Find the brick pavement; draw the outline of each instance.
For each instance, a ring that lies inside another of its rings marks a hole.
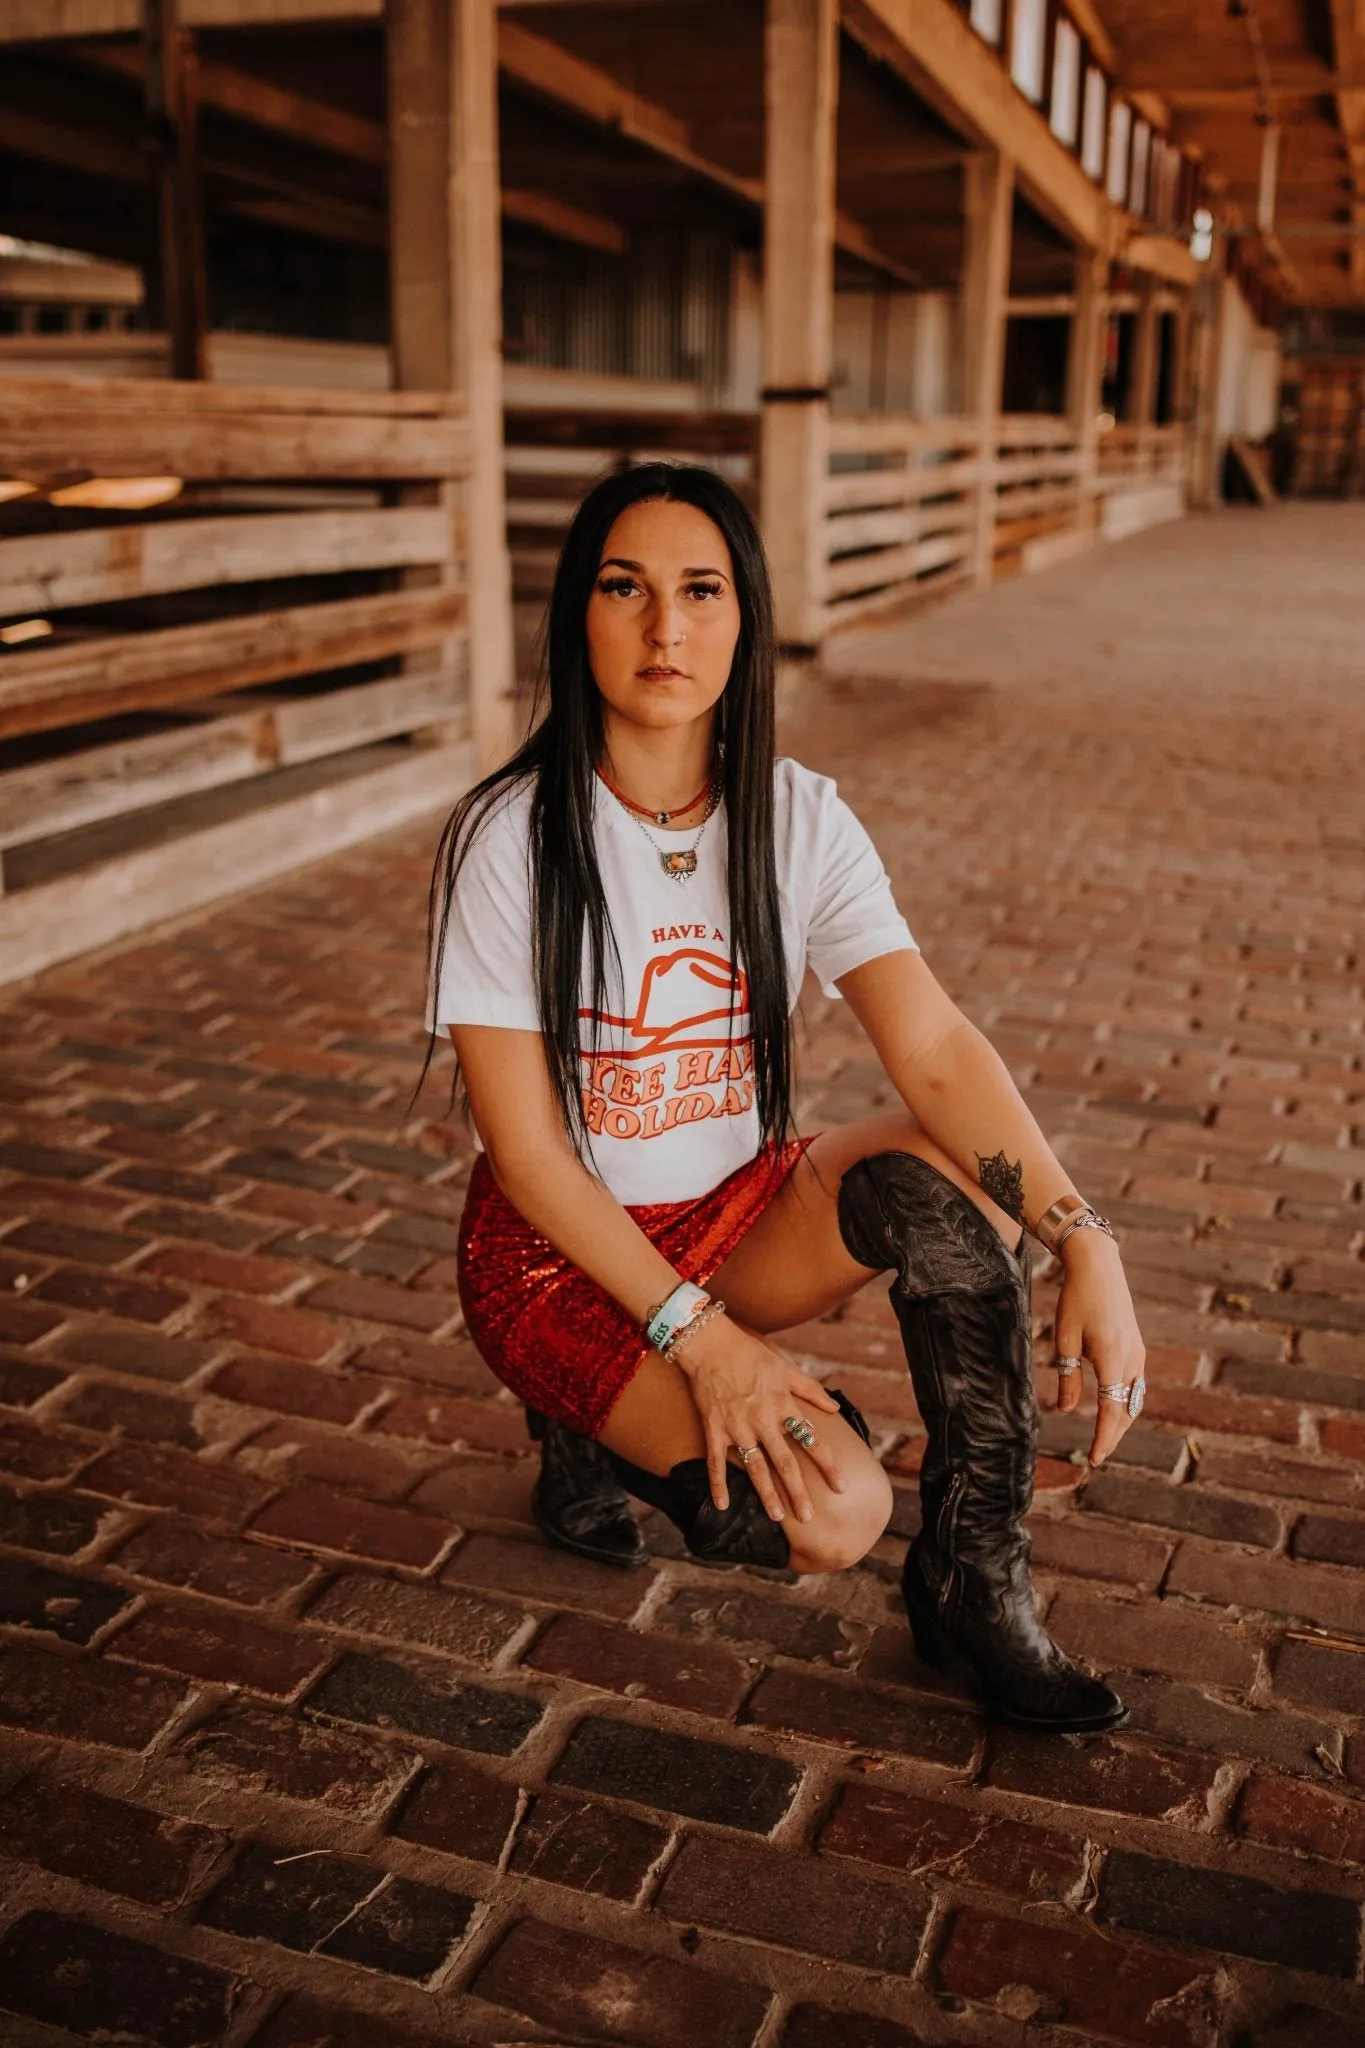
[[[914,1666],[893,1584],[914,1511],[917,1423],[880,1289],[791,1340],[868,1407],[899,1494],[894,1530],[864,1569],[822,1582],[700,1570],[652,1521],[653,1568],[615,1576],[545,1551],[527,1519],[531,1462],[520,1419],[461,1335],[451,1260],[468,1145],[437,1092],[410,1123],[429,825],[357,851],[172,930],[50,974],[0,1001],[0,1722],[0,2040],[9,2048],[118,2038],[173,2048],[411,2048],[419,2042],[631,2043],[640,2048],[911,2048],[911,2043],[1334,2047],[1365,2042],[1360,1913],[1365,1868],[1365,1293],[1359,936],[1365,525],[1357,508],[1292,508],[1194,521],[846,645],[790,717],[792,750],[836,772],[880,839],[934,965],[1003,1050],[1081,1183],[1119,1222],[1151,1347],[1149,1411],[1109,1470],[1088,1480],[1072,1458],[1085,1430],[1049,1413],[1034,1525],[1037,1580],[1059,1638],[1121,1684],[1134,1718],[1116,1737],[1043,1741],[985,1727],[968,1697]],[[807,1008],[804,1114],[809,1124],[866,1113],[887,1091],[846,1016],[818,998]],[[1052,1294],[1043,1274],[1035,1306],[1044,1360]]]

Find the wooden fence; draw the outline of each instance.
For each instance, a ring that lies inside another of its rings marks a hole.
[[[471,772],[463,655],[464,606],[461,483],[467,469],[463,418],[444,396],[115,381],[4,380],[0,397],[0,980],[10,980],[343,846],[456,796]]]
[[[924,419],[883,416],[836,416],[831,426],[831,472],[826,485],[826,615],[831,626],[976,577],[982,549],[988,552],[990,575],[999,576],[1032,564],[1031,554],[1053,536],[1089,537],[1089,503],[1082,485],[1082,455],[1069,422],[1045,416],[1019,415],[1002,418],[991,436],[971,417]]]
[[[560,546],[577,503],[591,483],[610,470],[654,457],[703,463],[723,473],[756,509],[758,416],[751,413],[524,406],[508,406],[504,426],[507,514],[515,596],[519,601],[540,602],[548,595]]]

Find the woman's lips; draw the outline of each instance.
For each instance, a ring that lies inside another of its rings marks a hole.
[[[684,673],[670,666],[651,666],[638,671],[637,674],[646,679],[663,679],[672,678],[685,679]]]

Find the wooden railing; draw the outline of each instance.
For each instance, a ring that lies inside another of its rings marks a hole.
[[[831,431],[831,472],[826,485],[826,613],[831,626],[976,576],[980,550],[989,549],[993,575],[1026,565],[1029,551],[1050,536],[1088,532],[1089,498],[1083,486],[1081,453],[1069,422],[1045,416],[1019,415],[1002,418],[987,445],[979,423],[971,418],[920,419],[883,416],[835,416]]]
[[[1184,482],[1186,476],[1188,429],[1180,422],[1161,426],[1122,423],[1106,431],[1099,439],[1097,455],[1099,493],[1105,495],[1136,481]]]
[[[0,981],[291,867],[457,794],[470,772],[463,663],[464,592],[459,494],[466,467],[464,420],[441,396],[157,383],[4,380],[0,395],[0,915]]]
[[[549,592],[559,548],[577,503],[594,479],[611,470],[654,457],[703,463],[725,475],[751,504],[757,500],[758,415],[747,413],[508,406],[504,427],[508,533],[512,556],[514,592],[518,600],[542,600]]]
[[[833,625],[916,591],[943,586],[969,573],[974,547],[977,497],[982,474],[980,429],[975,421],[957,418],[924,420],[901,416],[836,416],[831,424],[831,472],[826,483],[826,613]]]

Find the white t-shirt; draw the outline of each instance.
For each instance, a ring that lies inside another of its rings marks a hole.
[[[585,1013],[581,1072],[588,1137],[584,1161],[623,1205],[682,1201],[704,1194],[756,1156],[760,1144],[745,977],[735,975],[730,954],[724,805],[701,833],[697,871],[683,882],[670,878],[636,820],[597,782],[594,812],[595,847],[624,985],[616,987],[608,955],[608,1012],[595,1033]],[[783,758],[775,766],[775,851],[790,1004],[795,1007],[807,961],[829,994],[840,976],[885,953],[916,948],[876,849],[831,780]],[[529,854],[530,789],[524,786],[499,801],[475,834],[454,893],[435,1001],[428,997],[427,1027],[444,1033],[451,1023],[540,1030],[532,953]],[[682,847],[696,844],[697,828],[669,831],[645,827],[659,846]]]

